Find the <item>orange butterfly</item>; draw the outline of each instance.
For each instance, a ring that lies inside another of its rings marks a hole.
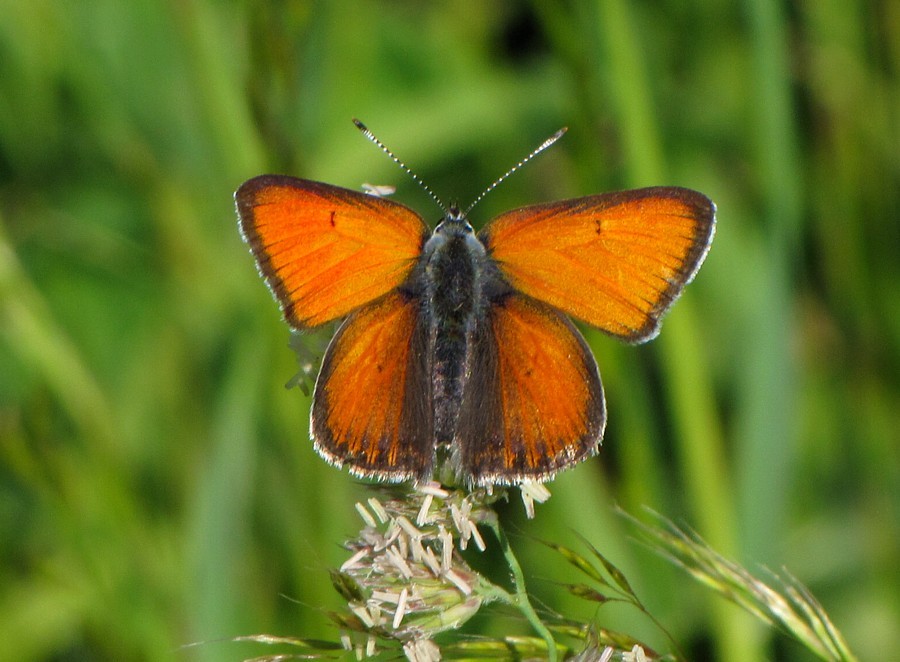
[[[684,188],[658,187],[596,195],[520,208],[498,216],[477,234],[461,211],[452,207],[432,232],[419,214],[394,201],[322,183],[278,175],[264,175],[245,182],[235,194],[241,230],[288,323],[300,332],[345,317],[328,348],[315,386],[310,429],[317,452],[333,465],[349,465],[352,474],[388,481],[427,480],[447,460],[458,478],[469,485],[514,484],[529,480],[541,481],[597,452],[606,422],[604,396],[596,361],[568,314],[632,344],[647,341],[659,333],[660,319],[699,269],[713,239],[716,207],[705,195]],[[561,130],[488,189],[563,135]],[[355,122],[366,135],[397,160],[359,121]]]

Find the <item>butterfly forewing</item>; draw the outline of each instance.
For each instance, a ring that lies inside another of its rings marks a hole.
[[[647,341],[658,333],[660,319],[701,265],[714,234],[715,208],[709,199],[693,190],[671,187],[658,187],[598,195],[522,208],[498,216],[479,235],[505,277],[514,288],[545,302],[608,333],[631,342]]]
[[[434,452],[430,378],[426,373],[427,325],[423,324],[418,301],[394,291],[382,299],[351,314],[338,331],[327,350],[315,388],[311,428],[316,448],[327,460],[338,465],[348,464],[354,473],[391,481],[430,476]]]
[[[512,294],[491,306],[486,317],[474,334],[470,360],[470,374],[460,413],[455,452],[459,472],[474,484],[513,483],[528,479],[542,480],[596,452],[605,426],[604,396],[596,364],[581,335],[565,317],[549,307],[522,295]]]
[[[253,252],[262,275],[280,303],[287,321],[296,329],[314,327],[339,318],[394,289],[404,281],[415,264],[428,231],[420,216],[403,205],[377,197],[326,184],[285,176],[265,175],[246,181],[235,194],[242,232]]]

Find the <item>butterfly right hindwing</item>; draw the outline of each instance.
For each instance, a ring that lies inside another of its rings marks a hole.
[[[470,370],[459,418],[454,459],[460,474],[473,484],[515,483],[524,480],[545,480],[556,472],[597,452],[605,424],[605,407],[603,391],[596,363],[581,335],[564,315],[522,294],[509,294],[492,304],[473,335],[469,362]]]

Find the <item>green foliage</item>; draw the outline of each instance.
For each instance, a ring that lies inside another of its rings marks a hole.
[[[443,198],[464,204],[559,126],[569,126],[567,137],[485,198],[474,211],[475,224],[514,206],[632,186],[667,184],[697,188],[717,201],[720,228],[708,260],[651,345],[626,348],[591,334],[607,393],[610,424],[600,457],[557,478],[551,498],[511,541],[536,600],[557,612],[587,619],[598,604],[567,591],[573,569],[533,537],[578,549],[581,536],[615,564],[685,653],[713,650],[719,660],[808,659],[800,648],[759,628],[739,610],[708,599],[663,562],[631,542],[610,504],[635,511],[644,504],[697,530],[714,550],[747,566],[785,567],[815,594],[861,659],[876,659],[894,647],[900,614],[900,425],[900,17],[894,3],[857,0],[629,3],[623,0],[517,3],[262,2],[257,1],[0,2],[0,596],[0,657],[7,659],[222,660],[259,654],[233,637],[265,632],[303,641],[336,639],[328,613],[339,605],[328,571],[344,561],[340,543],[358,527],[350,506],[367,492],[316,457],[308,440],[308,398],[283,386],[297,370],[287,331],[237,232],[231,194],[243,180],[266,171],[282,172],[354,188],[365,182],[398,185],[397,198],[436,219],[433,203],[349,123],[358,116]],[[671,644],[640,611],[608,605],[599,624],[668,651]],[[480,622],[486,636],[504,632],[503,620]],[[504,512],[515,527],[521,508]]]
[[[740,606],[759,620],[788,634],[822,659],[843,662],[856,662],[855,657],[821,605],[809,591],[793,577],[783,578],[773,574],[775,588],[765,583],[743,567],[727,559],[711,548],[694,533],[684,532],[672,523],[664,520],[654,526],[640,523],[635,520],[651,549],[664,556],[722,597]]]

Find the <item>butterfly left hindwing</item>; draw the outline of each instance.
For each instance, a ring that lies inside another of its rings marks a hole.
[[[434,454],[433,425],[430,390],[430,376],[426,374],[428,330],[423,323],[418,300],[395,291],[378,301],[351,314],[342,324],[328,348],[315,387],[311,423],[311,431],[317,451],[330,462],[339,466],[347,463],[354,474],[392,481],[429,478],[431,474]]]

